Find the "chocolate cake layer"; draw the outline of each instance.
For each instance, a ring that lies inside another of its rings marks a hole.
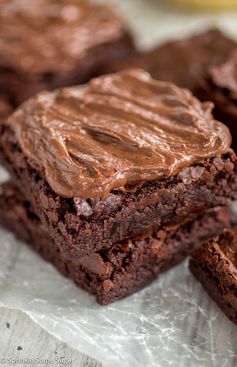
[[[98,69],[107,61],[126,56],[133,51],[133,44],[132,39],[122,19],[112,8],[106,5],[92,3],[88,0],[36,0],[32,1],[24,0],[10,0],[0,2],[0,93],[5,93],[17,105],[42,89],[52,89],[61,86],[83,83],[92,76],[98,73]]]
[[[205,244],[199,249],[193,253],[190,262],[190,269],[197,279],[201,282],[203,286],[230,320],[237,324],[237,227],[230,229],[226,229],[220,236],[210,240],[209,242]]]
[[[50,262],[63,274],[71,278],[79,286],[95,296],[98,303],[105,305],[126,297],[147,285],[161,273],[179,262],[208,238],[222,231],[223,227],[230,225],[230,212],[228,208],[217,208],[205,213],[195,221],[189,221],[178,224],[163,226],[155,233],[143,235],[139,238],[118,243],[109,248],[72,261],[65,260],[56,244],[50,237],[39,219],[34,213],[30,204],[14,185],[8,183],[1,186],[0,205],[0,224],[9,229],[19,238],[25,241],[46,260]]]
[[[155,79],[167,81],[171,82],[181,87],[187,88],[194,90],[199,80],[203,78],[210,66],[218,65],[224,62],[229,56],[233,49],[237,48],[237,43],[217,29],[212,29],[199,34],[195,35],[185,39],[170,41],[156,47],[148,51],[135,54],[121,60],[110,63],[103,69],[103,73],[109,73],[131,68],[138,67],[148,71]]]
[[[202,80],[200,82],[196,89],[195,94],[203,101],[208,100],[214,102],[215,107],[214,110],[214,116],[224,122],[229,128],[231,132],[233,140],[233,146],[236,150],[237,146],[237,123],[236,125],[237,117],[237,50],[230,55],[226,62],[219,66],[210,68],[206,75],[206,77]]]
[[[157,228],[162,224],[170,222],[179,222],[188,217],[194,217],[212,207],[227,205],[231,199],[235,199],[237,194],[236,157],[230,149],[230,134],[226,127],[213,119],[209,104],[202,104],[188,92],[169,83],[154,81],[144,71],[134,70],[95,79],[88,86],[69,88],[51,93],[42,93],[27,102],[12,115],[5,124],[1,124],[0,137],[0,155],[2,161],[26,196],[67,258],[79,257],[109,246],[113,243],[142,234],[153,227]]]

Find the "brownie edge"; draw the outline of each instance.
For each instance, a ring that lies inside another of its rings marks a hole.
[[[225,229],[223,233],[211,240],[193,253],[190,262],[190,269],[193,274],[200,282],[204,288],[217,304],[219,307],[231,321],[237,324],[237,226],[232,229]]]

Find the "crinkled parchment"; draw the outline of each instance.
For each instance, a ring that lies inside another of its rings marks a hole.
[[[140,367],[177,366],[237,366],[237,327],[225,317],[189,272],[185,263],[164,274],[149,287],[125,300],[106,307],[98,306],[92,297],[78,288],[70,281],[64,278],[50,265],[44,262],[25,245],[14,239],[13,235],[0,229],[1,252],[0,261],[0,305],[22,310],[50,333],[77,349],[103,362],[104,366]],[[182,35],[192,29],[203,26],[212,18],[234,33],[236,25],[237,14],[195,16],[191,14],[167,13],[156,1],[138,0],[120,0],[120,5],[137,33],[141,45],[148,45],[162,38],[173,35]]]

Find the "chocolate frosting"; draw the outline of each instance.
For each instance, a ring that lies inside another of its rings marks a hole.
[[[67,88],[53,92],[42,92],[28,101],[11,116],[9,123],[16,132],[21,147],[31,165],[43,173],[52,189],[60,196],[70,198],[104,198],[114,189],[126,189],[131,185],[136,185],[146,181],[159,179],[177,174],[181,170],[198,161],[227,152],[231,142],[229,130],[221,123],[214,120],[211,113],[212,104],[199,102],[188,90],[181,89],[170,83],[153,80],[148,73],[141,70],[130,70],[93,79],[87,86]]]
[[[88,1],[82,0],[0,0],[0,50],[1,54],[0,63],[0,67],[6,67],[25,74],[36,75],[44,73],[68,72],[74,69],[89,50],[97,45],[116,40],[124,33],[124,27],[120,18],[109,6],[96,4],[92,4]]]

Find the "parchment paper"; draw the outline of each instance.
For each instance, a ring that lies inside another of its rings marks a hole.
[[[93,298],[57,273],[51,266],[43,261],[24,244],[14,239],[13,235],[1,229],[0,234],[1,251],[0,262],[0,305],[22,310],[50,333],[77,349],[102,362],[105,367],[182,366],[237,366],[237,327],[227,320],[189,272],[185,263],[164,274],[148,288],[125,300],[106,307],[101,307],[96,304]],[[200,29],[213,22],[220,25],[237,36],[237,13],[198,15],[167,10],[156,1],[136,0],[114,1],[124,12],[136,34],[141,47],[148,47],[159,40],[172,37],[180,37],[195,29]],[[0,177],[5,179],[5,174],[1,172]]]

